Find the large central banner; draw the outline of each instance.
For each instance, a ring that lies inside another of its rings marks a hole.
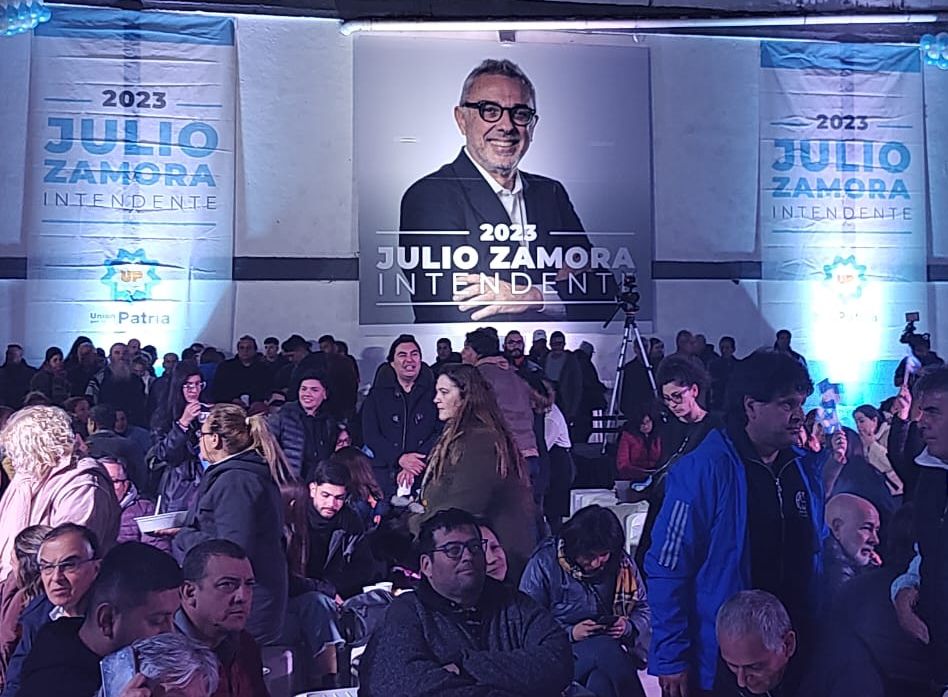
[[[898,342],[906,313],[925,307],[927,203],[921,63],[917,47],[807,42],[764,42],[761,46],[760,103],[760,173],[759,218],[763,279],[761,300],[763,315],[778,328],[789,328],[815,365],[814,376],[852,385],[849,398],[871,401],[873,394],[858,395],[854,390],[874,385],[883,396],[892,391],[891,374],[875,375],[881,357],[895,359],[904,349]]]
[[[603,322],[613,314],[618,286],[635,274],[641,296],[641,319],[651,319],[654,300],[651,278],[652,234],[649,68],[647,49],[559,43],[518,34],[516,43],[499,44],[496,40],[361,36],[356,38],[354,114],[360,255],[360,323],[364,325],[420,324],[435,325],[471,322]]]
[[[134,336],[163,350],[179,350],[219,322],[229,336],[232,319],[231,273],[233,250],[235,106],[234,22],[227,18],[58,7],[49,23],[36,28],[31,63],[29,137],[24,223],[28,249],[28,335],[33,346],[59,345],[65,349],[77,335],[86,335],[101,346]]]

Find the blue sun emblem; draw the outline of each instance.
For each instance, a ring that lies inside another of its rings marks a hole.
[[[857,263],[853,254],[845,258],[837,255],[831,264],[824,265],[823,269],[826,281],[831,283],[836,289],[842,299],[846,300],[860,298],[863,290],[863,284],[866,280],[866,266]]]
[[[101,281],[112,288],[112,300],[132,302],[151,298],[151,288],[161,280],[157,273],[158,262],[147,258],[144,249],[140,248],[133,252],[123,249],[119,249],[116,257],[104,261],[106,272]]]

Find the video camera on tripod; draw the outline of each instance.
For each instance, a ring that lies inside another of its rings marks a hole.
[[[634,273],[623,274],[619,293],[615,296],[616,310],[612,317],[602,326],[606,328],[621,310],[625,316],[623,334],[619,349],[613,390],[609,403],[606,421],[617,424],[619,419],[617,407],[623,380],[625,362],[629,346],[633,344],[637,346],[648,377],[653,394],[658,396],[658,390],[652,365],[649,360],[649,352],[643,341],[634,316],[641,310],[639,304],[641,297],[637,285],[637,279]],[[605,453],[607,442],[603,441],[603,453]]]
[[[636,274],[632,273],[624,274],[620,285],[620,292],[615,296],[615,300],[620,309],[627,314],[634,314],[638,313],[640,309],[639,304],[641,296],[638,291]]]

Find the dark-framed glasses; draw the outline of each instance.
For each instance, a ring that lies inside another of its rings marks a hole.
[[[459,542],[451,542],[441,546],[433,548],[431,552],[442,552],[449,560],[456,561],[461,559],[466,549],[472,556],[484,553],[487,541],[483,539],[472,539],[465,543]]]
[[[489,123],[499,122],[503,116],[504,112],[509,112],[511,120],[517,126],[529,126],[537,117],[537,112],[528,106],[522,104],[518,104],[511,107],[504,107],[495,102],[484,100],[476,102],[464,102],[460,106],[477,110],[481,119]]]
[[[662,394],[663,401],[667,404],[674,404],[679,405],[683,403],[685,394],[692,388],[688,387],[669,394]]]

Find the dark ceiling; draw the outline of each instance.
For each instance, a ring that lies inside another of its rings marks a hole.
[[[922,34],[948,31],[948,0],[904,0],[894,2],[839,0],[747,0],[740,2],[721,0],[619,0],[615,2],[566,2],[558,0],[65,0],[67,4],[98,5],[135,9],[161,9],[336,18],[344,21],[369,19],[394,20],[527,19],[693,19],[762,17],[766,18],[835,15],[889,15],[908,13],[938,14],[937,23],[910,23],[832,24],[823,26],[683,28],[661,29],[659,33],[672,34],[816,39],[852,42],[884,42],[915,43]]]

